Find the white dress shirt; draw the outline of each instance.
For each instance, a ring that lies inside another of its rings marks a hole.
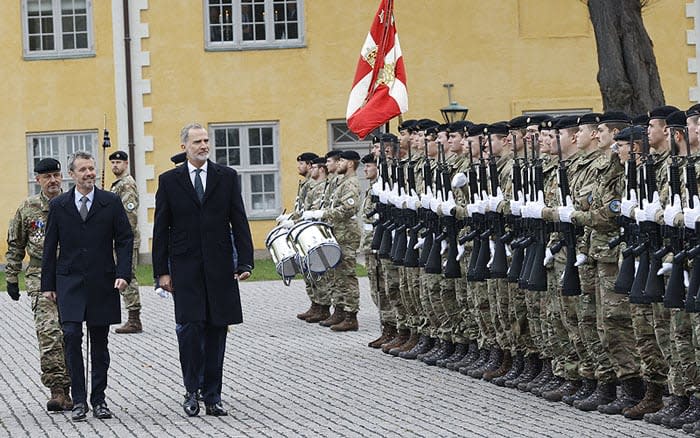
[[[206,193],[207,173],[208,162],[205,162],[201,168],[202,172],[200,174],[200,178],[202,182],[203,190]],[[194,183],[196,174],[195,170],[198,169],[187,160],[187,164],[190,178],[194,188]]]

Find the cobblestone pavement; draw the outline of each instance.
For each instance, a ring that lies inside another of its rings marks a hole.
[[[110,335],[111,364],[107,400],[116,417],[102,422],[89,415],[86,423],[72,424],[67,413],[49,414],[44,410],[48,392],[40,383],[36,343],[28,300],[24,293],[19,304],[0,293],[0,316],[3,322],[0,332],[0,436],[62,436],[75,437],[116,436],[120,437],[251,436],[271,437],[286,436],[327,436],[360,437],[379,436],[422,437],[485,436],[574,437],[666,437],[687,435],[658,426],[595,413],[584,413],[560,403],[550,403],[536,397],[500,387],[447,370],[388,356],[365,345],[379,333],[377,313],[369,298],[367,279],[361,279],[362,296],[359,332],[341,334],[294,318],[309,305],[300,280],[285,288],[281,281],[241,284],[245,323],[232,328],[228,338],[224,376],[224,402],[231,412],[229,417],[186,417],[180,406],[183,394],[174,327],[172,300],[158,297],[150,288],[142,288],[144,333],[135,335]]]

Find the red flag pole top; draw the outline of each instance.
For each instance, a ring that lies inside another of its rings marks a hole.
[[[393,13],[393,0],[382,0],[362,48],[349,98],[346,114],[349,129],[362,138],[381,125],[387,122],[392,118],[408,110],[408,99],[406,85],[406,74]]]

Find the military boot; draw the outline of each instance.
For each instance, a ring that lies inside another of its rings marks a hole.
[[[425,352],[417,355],[416,359],[421,361],[426,357],[430,356],[434,354],[442,348],[443,342],[440,338],[436,338],[434,344],[433,342],[432,348]]]
[[[593,379],[584,378],[579,388],[575,393],[568,395],[563,396],[561,401],[571,406],[573,406],[574,401],[582,400],[590,396],[596,389],[597,384],[597,380]]]
[[[683,396],[671,395],[669,402],[660,410],[654,413],[645,414],[643,418],[646,422],[659,425],[663,424],[663,420],[666,418],[672,418],[678,416],[688,408],[689,401],[687,396]]]
[[[636,377],[634,378],[626,379],[621,382],[621,388],[620,395],[612,402],[604,405],[598,406],[597,410],[601,413],[612,415],[620,415],[623,413],[623,409],[631,408],[640,402],[644,395],[644,387],[642,379]]]
[[[506,380],[504,383],[507,388],[517,388],[521,383],[526,384],[533,380],[541,371],[542,367],[542,362],[536,354],[531,354],[524,357],[524,366],[522,372],[515,378],[511,380]]]
[[[407,329],[399,329],[397,335],[394,339],[389,342],[382,344],[381,348],[384,353],[388,354],[391,349],[399,346],[405,343],[409,339],[410,335],[410,331]]]
[[[455,349],[455,345],[450,341],[443,341],[443,347],[439,350],[433,355],[426,357],[422,360],[425,363],[430,366],[435,366],[438,360],[445,359],[449,357],[453,354]]]
[[[469,365],[462,367],[458,368],[459,372],[464,375],[468,375],[472,370],[482,366],[487,362],[490,355],[490,350],[485,348],[479,349],[479,354],[478,358]]]
[[[530,391],[533,394],[539,397],[541,397],[544,392],[552,391],[556,389],[565,383],[565,379],[561,377],[554,375],[553,377],[544,383]]]
[[[64,388],[60,387],[51,387],[51,394],[50,398],[47,403],[47,410],[51,412],[62,411],[64,410],[64,406],[66,402]]]
[[[446,368],[450,370],[457,370],[462,367],[466,367],[478,359],[479,355],[478,343],[475,341],[471,341],[467,347],[467,351],[463,357],[459,361],[455,362],[447,363]]]
[[[319,305],[317,312],[310,316],[306,318],[306,323],[319,323],[331,317],[330,310],[330,305]]]
[[[553,390],[542,392],[542,396],[545,400],[553,402],[557,402],[562,401],[563,397],[568,396],[573,396],[578,390],[582,386],[580,380],[567,380],[557,388]]]
[[[517,386],[518,390],[529,392],[533,389],[541,384],[545,380],[549,380],[553,376],[551,364],[551,359],[547,358],[542,360],[542,365],[540,371],[534,378],[529,381],[519,383]]]
[[[357,312],[345,312],[345,316],[344,320],[339,323],[335,324],[330,327],[332,331],[340,332],[351,331],[357,331],[359,327],[357,319]]]
[[[337,324],[341,322],[345,319],[345,311],[337,306],[336,306],[332,315],[325,319],[319,322],[320,326],[329,327],[333,325]]]
[[[624,410],[623,413],[626,418],[634,420],[641,420],[645,414],[649,414],[657,412],[663,408],[664,406],[662,398],[664,389],[664,385],[650,382],[646,382],[646,387],[644,397],[641,401],[634,406]]]
[[[616,385],[611,382],[604,383],[599,381],[596,390],[587,398],[574,402],[573,406],[578,409],[584,411],[592,411],[597,410],[598,406],[610,403],[616,399]]]
[[[399,357],[406,359],[412,360],[416,359],[419,354],[423,354],[429,351],[433,346],[436,341],[437,340],[426,335],[421,335],[417,344],[410,350],[399,353]]]
[[[508,380],[513,380],[519,376],[523,372],[524,368],[524,353],[518,352],[513,359],[510,367],[506,373],[502,376],[494,378],[491,382],[499,386],[503,387]]]
[[[481,377],[486,381],[491,381],[495,378],[501,377],[507,373],[511,367],[513,362],[512,356],[510,350],[504,350],[502,360],[498,369],[486,371]]]
[[[138,333],[142,332],[142,324],[140,320],[140,310],[128,310],[128,320],[119,328],[115,329],[115,333],[122,334],[129,334]]]
[[[471,377],[478,379],[482,378],[482,377],[485,372],[495,370],[499,368],[502,361],[503,351],[497,346],[495,346],[490,349],[488,361],[478,368],[474,368],[467,374]]]
[[[693,423],[687,423],[682,426],[682,429],[685,433],[692,434],[696,431],[694,430],[700,430],[700,421],[697,421]]]
[[[413,332],[405,343],[392,349],[388,352],[393,356],[398,356],[401,352],[410,351],[418,342],[421,336],[417,332]]]
[[[66,412],[72,410],[73,406],[74,405],[70,395],[70,386],[66,386],[68,387],[64,387],[65,402],[64,403],[63,408]]]
[[[689,396],[689,406],[684,412],[677,416],[669,419],[668,421],[662,421],[665,426],[675,429],[679,429],[688,424],[692,424],[700,420],[700,399],[694,396]]]
[[[454,351],[450,356],[444,359],[441,359],[436,362],[436,365],[440,367],[446,368],[448,364],[453,363],[457,363],[462,360],[467,353],[468,349],[467,344],[461,343],[457,343],[453,345],[455,346]]]
[[[311,304],[310,308],[306,311],[302,313],[297,314],[296,316],[298,319],[305,320],[309,317],[314,314],[318,311],[319,305],[315,303],[311,303]]]
[[[368,346],[372,348],[380,348],[382,344],[395,337],[396,333],[396,329],[395,326],[388,324],[384,324],[382,329],[382,333],[380,337],[375,340],[368,343]]]

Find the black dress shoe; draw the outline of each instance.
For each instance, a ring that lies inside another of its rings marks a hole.
[[[206,405],[206,415],[219,416],[227,416],[228,412],[224,409],[221,403],[221,402],[211,405]]]
[[[200,409],[197,399],[196,393],[191,393],[187,392],[184,397],[185,399],[183,403],[183,408],[185,413],[190,417],[198,415]]]
[[[72,421],[77,422],[81,422],[86,420],[86,415],[89,409],[85,403],[76,403],[73,408],[71,417]]]
[[[93,406],[93,415],[95,418],[102,419],[109,419],[113,417],[112,413],[108,407],[107,407],[106,403],[103,402]]]

